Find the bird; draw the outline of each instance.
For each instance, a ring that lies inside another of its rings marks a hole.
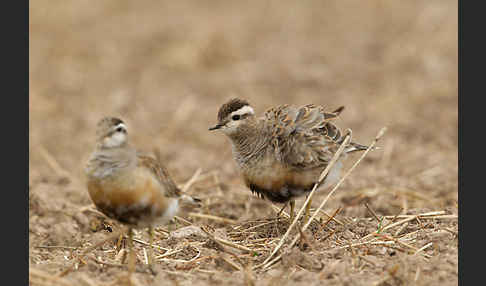
[[[108,116],[98,121],[96,128],[96,145],[85,167],[87,190],[92,201],[98,210],[107,216],[128,226],[128,240],[129,252],[132,257],[133,233],[133,228],[149,228],[150,244],[150,256],[149,266],[152,266],[153,227],[167,223],[182,210],[187,211],[194,208],[200,207],[201,200],[184,193],[175,184],[162,162],[139,151],[128,143],[127,125],[119,118]]]
[[[331,112],[326,111],[323,106],[312,104],[297,107],[287,104],[281,105],[267,109],[261,117],[256,116],[253,108],[246,99],[234,98],[221,105],[217,115],[217,124],[209,128],[210,131],[218,130],[225,134],[231,140],[233,157],[243,178],[245,185],[257,196],[275,203],[284,203],[283,209],[290,203],[290,221],[294,219],[295,199],[309,193],[318,181],[319,176],[329,163],[346,137],[334,122],[343,110],[344,105]],[[367,146],[350,141],[321,184],[318,189],[328,188],[339,180],[344,160],[349,153],[366,150]],[[311,201],[307,206],[305,216],[309,218]]]

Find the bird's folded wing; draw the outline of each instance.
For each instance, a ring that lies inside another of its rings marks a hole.
[[[287,165],[301,169],[312,169],[326,166],[329,162],[342,141],[342,133],[338,127],[331,122],[337,118],[343,107],[338,108],[333,112],[325,112],[323,107],[310,104],[297,108],[285,105],[270,109],[265,114],[265,118],[267,123],[267,127],[272,136],[272,143],[282,162]]]
[[[181,194],[181,192],[172,179],[166,168],[157,160],[151,157],[141,154],[137,154],[138,162],[138,166],[143,167],[149,169],[163,186],[165,186],[166,192],[166,197],[179,197]]]

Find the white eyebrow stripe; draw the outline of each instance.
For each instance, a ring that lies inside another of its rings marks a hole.
[[[232,117],[234,115],[243,115],[248,113],[253,114],[254,114],[254,112],[253,108],[248,105],[246,105],[241,108],[231,113]]]
[[[115,130],[116,129],[120,127],[124,127],[122,128],[126,129],[126,125],[123,123],[119,123],[119,124],[115,126]]]

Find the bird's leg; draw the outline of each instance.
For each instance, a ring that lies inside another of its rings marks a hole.
[[[135,255],[133,245],[133,232],[131,227],[129,227],[128,230],[128,246],[129,250],[128,267],[128,272],[129,270],[128,276],[128,280],[130,286],[131,284],[131,276],[135,269]]]
[[[119,237],[115,246],[115,247],[118,252],[121,251],[121,244],[123,241],[124,234],[122,232]]]
[[[154,229],[152,225],[150,223],[149,228],[149,245],[148,262],[148,266],[153,275],[155,275],[157,274],[155,270],[154,269],[154,258],[153,249],[154,233]]]
[[[116,243],[115,247],[118,252],[116,256],[121,255],[121,262],[122,264],[126,263],[127,257],[127,252],[126,241],[124,244],[124,237],[125,233],[123,232],[121,232]],[[123,242],[123,246],[122,244]]]
[[[279,212],[278,211],[277,218],[280,217],[281,214],[286,207],[287,207],[288,203],[285,203]]]
[[[152,225],[150,225],[148,229],[149,233],[149,251],[148,260],[148,264],[151,265],[153,264],[153,246],[154,234],[154,230]]]
[[[307,222],[310,218],[310,209],[312,201],[312,199],[310,200],[309,201],[305,208],[305,216],[304,214],[305,219],[304,222],[307,223]]]
[[[295,200],[290,200],[289,205],[290,203],[290,222],[292,222],[295,216]]]

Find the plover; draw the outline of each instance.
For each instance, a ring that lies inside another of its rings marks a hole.
[[[242,174],[246,186],[254,193],[273,202],[290,204],[291,221],[294,217],[295,198],[309,193],[318,179],[320,174],[326,167],[344,139],[341,131],[333,122],[343,110],[343,106],[338,108],[331,112],[326,112],[322,106],[311,104],[300,107],[285,105],[277,106],[266,111],[262,117],[256,117],[253,109],[246,100],[236,98],[228,101],[220,107],[217,118],[217,124],[208,130],[219,130],[229,137],[232,144],[233,156]],[[344,158],[351,152],[366,150],[366,146],[351,141],[333,166],[319,188],[327,188],[338,181]],[[310,202],[306,210],[306,217],[309,217]]]
[[[127,129],[125,124],[121,119],[113,117],[105,117],[98,122],[96,131],[97,141],[96,146],[89,160],[85,169],[87,180],[87,187],[90,197],[97,209],[109,217],[115,219],[124,224],[128,225],[129,251],[132,252],[132,229],[148,227],[150,238],[150,254],[152,253],[153,231],[153,226],[164,224],[173,218],[181,209],[188,210],[199,206],[200,200],[183,193],[176,185],[161,162],[149,156],[143,154],[128,144]],[[150,264],[154,258],[150,257]]]

